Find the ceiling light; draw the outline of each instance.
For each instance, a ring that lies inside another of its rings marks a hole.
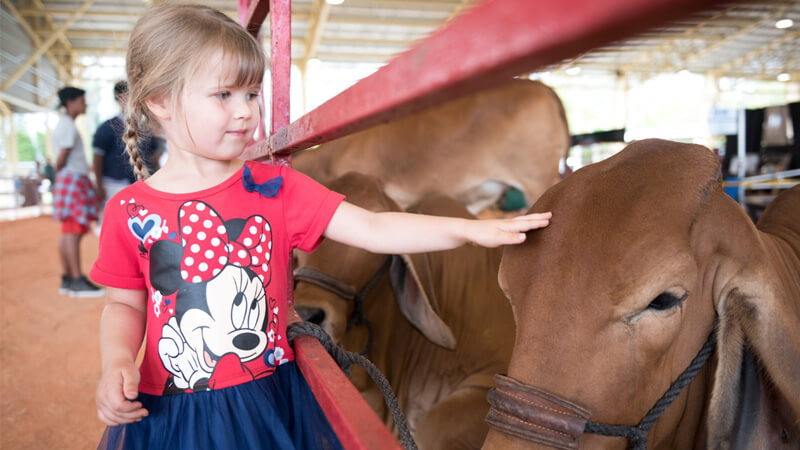
[[[565,70],[566,74],[571,75],[576,75],[580,73],[581,72],[581,68],[576,66],[574,66],[567,69]]]
[[[782,73],[776,76],[777,80],[783,82],[789,81],[791,79],[791,75],[788,73]]]
[[[682,76],[685,76],[690,74],[690,71],[687,69],[683,69],[679,71],[678,74]]]
[[[777,21],[776,20],[775,26],[776,28],[781,29],[786,29],[792,27],[794,23],[792,19],[782,19]]]
[[[345,1],[343,0],[325,0],[326,2],[327,3],[331,5],[339,5],[343,3]]]

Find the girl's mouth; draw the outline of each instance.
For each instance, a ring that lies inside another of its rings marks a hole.
[[[236,137],[241,137],[246,135],[247,131],[248,130],[231,130],[226,132],[226,133],[232,135]]]

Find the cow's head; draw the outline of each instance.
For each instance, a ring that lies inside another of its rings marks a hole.
[[[696,355],[722,315],[718,347],[731,356],[720,360],[717,377],[728,384],[716,391],[714,404],[726,411],[710,426],[712,438],[718,439],[731,431],[731,421],[740,407],[735,400],[742,353],[741,317],[755,313],[744,300],[774,295],[773,281],[764,269],[764,254],[758,232],[741,209],[721,190],[718,161],[705,147],[655,140],[636,142],[614,157],[578,171],[545,193],[531,210],[554,212],[550,227],[530,233],[525,244],[505,248],[499,275],[500,284],[513,306],[518,331],[508,375],[583,406],[592,413],[591,421],[624,425],[636,425]],[[669,442],[675,448],[693,447],[702,434],[701,417],[706,408],[709,374],[704,371],[674,403],[648,433],[649,444]],[[581,441],[586,448],[625,448],[625,439],[584,434]]]
[[[361,292],[370,282],[376,281],[368,296],[368,302],[377,296],[384,295],[378,301],[390,301],[384,297],[394,296],[399,308],[412,325],[433,342],[446,348],[455,348],[455,339],[450,329],[439,317],[431,300],[420,272],[425,267],[417,267],[425,262],[417,256],[412,258],[407,255],[378,255],[326,239],[313,254],[297,253],[297,268],[313,268],[320,276],[333,281],[323,282],[328,288],[309,282],[298,283],[295,293],[295,308],[303,318],[321,325],[336,342],[342,342],[355,306],[354,302],[347,298],[349,294]],[[346,195],[348,202],[374,212],[401,211],[400,207],[384,193],[382,185],[377,178],[352,172],[336,179],[328,185],[332,190]],[[387,288],[386,280],[391,280],[391,289]],[[385,272],[381,270],[384,265],[389,266]]]

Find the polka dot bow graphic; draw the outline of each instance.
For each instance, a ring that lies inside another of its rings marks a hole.
[[[256,215],[248,218],[230,220],[226,226],[221,217],[206,203],[199,201],[187,201],[180,208],[178,221],[182,244],[184,248],[183,258],[181,262],[181,276],[186,282],[197,283],[207,281],[213,278],[227,265],[232,265],[253,270],[257,274],[261,276],[266,286],[270,280],[269,263],[272,247],[271,230],[268,222],[261,216]],[[240,226],[242,231],[236,234]]]

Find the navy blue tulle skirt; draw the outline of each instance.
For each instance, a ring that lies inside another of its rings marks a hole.
[[[234,450],[249,449],[341,449],[340,444],[304,378],[294,362],[279,366],[273,375],[247,383],[219,390],[167,396],[140,395],[138,399],[149,412],[149,416],[136,423],[107,428],[98,448],[119,450],[196,449]]]

